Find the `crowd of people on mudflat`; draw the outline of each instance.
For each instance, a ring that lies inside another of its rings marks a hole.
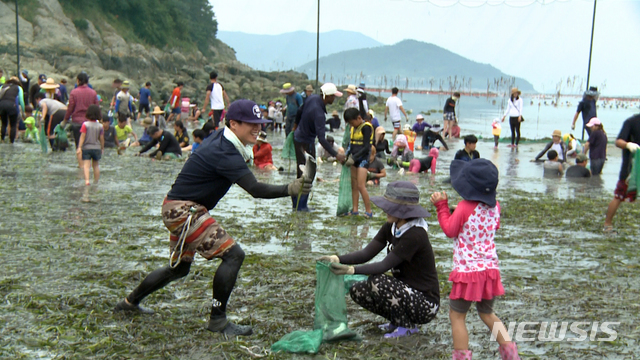
[[[2,120],[2,139],[12,143],[17,139],[39,142],[57,152],[68,149],[67,129],[74,139],[79,167],[83,167],[87,186],[92,167],[96,183],[100,176],[98,163],[106,147],[113,147],[122,152],[128,147],[139,146],[136,155],[148,154],[156,159],[171,159],[190,154],[162,204],[162,221],[170,233],[170,265],[153,271],[114,308],[118,311],[153,312],[139,305],[147,296],[189,273],[195,254],[222,260],[214,276],[211,314],[207,330],[234,335],[251,335],[252,327],[227,320],[227,305],[245,255],[242,248],[209,213],[235,183],[255,198],[291,197],[293,210],[309,212],[308,199],[314,179],[308,175],[309,158],[340,162],[350,171],[353,208],[345,216],[360,215],[358,204],[361,197],[365,207],[361,217],[373,217],[372,203],[382,210],[388,220],[366,248],[349,254],[322,256],[336,275],[367,274],[369,279],[351,285],[350,297],[362,307],[389,320],[382,327],[389,339],[419,333],[418,325],[432,321],[440,309],[440,291],[433,251],[428,236],[428,210],[419,205],[420,191],[412,182],[398,181],[387,184],[383,196],[369,197],[366,185],[379,185],[387,170],[435,173],[440,150],[449,150],[446,139],[460,135],[455,108],[460,94],[455,92],[446,100],[443,112],[444,129],[427,123],[422,115],[417,115],[415,124],[401,127],[403,117],[409,121],[396,87],[385,103],[384,122],[391,120],[391,140],[367,102],[365,84],[349,85],[341,92],[333,83],[324,83],[316,95],[310,84],[301,95],[290,82],[281,87],[285,100],[260,105],[244,99],[231,102],[212,71],[202,108],[182,98],[183,83],[178,81],[169,99],[161,106],[153,103],[148,81],[134,99],[128,81],[116,80],[108,111],[102,112],[101,99],[90,85],[87,73],[79,73],[74,88],[69,92],[65,84],[40,74],[31,87],[28,72],[24,70],[19,77],[11,77],[0,87],[0,116]],[[476,151],[477,136],[467,134],[449,169],[451,186],[464,200],[450,208],[446,192],[437,192],[430,195],[443,233],[455,240],[449,300],[454,359],[471,359],[465,317],[474,302],[481,320],[496,333],[502,359],[519,359],[517,348],[494,311],[495,298],[504,294],[494,236],[500,225],[500,205],[495,196],[499,178],[497,167]],[[547,156],[544,168],[545,175],[560,177],[569,158],[575,156],[578,168],[570,167],[566,172],[585,176],[588,152],[593,175],[599,175],[606,153],[607,136],[595,112],[598,91],[589,88],[578,108],[574,123],[581,112],[590,137],[584,145],[572,136],[554,130],[551,140],[534,160]],[[605,232],[611,232],[613,215],[622,201],[635,201],[635,192],[627,189],[627,180],[640,137],[640,114],[626,120],[614,144],[623,150],[623,167],[605,222]],[[288,184],[276,185],[259,182],[250,167],[275,171],[267,134],[283,130],[294,146],[298,176]],[[499,144],[501,124],[508,117],[512,133],[511,147],[519,146],[523,107],[520,90],[513,88],[504,118],[493,122],[496,149]],[[336,112],[327,119],[327,108],[343,95],[347,94],[342,116]],[[326,133],[345,128],[341,145]],[[130,123],[140,120],[144,131],[138,138]],[[387,254],[382,261],[368,262],[387,247]],[[429,156],[418,158],[414,153],[424,150]],[[420,147],[415,143],[418,135],[423,135]],[[187,129],[193,127],[191,142]]]

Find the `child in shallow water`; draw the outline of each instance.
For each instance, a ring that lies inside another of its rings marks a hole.
[[[353,215],[358,215],[358,201],[361,196],[365,206],[364,217],[368,219],[373,216],[366,184],[368,173],[369,157],[373,135],[373,128],[371,124],[363,120],[358,110],[354,108],[350,108],[344,111],[343,116],[345,120],[351,127],[350,145],[347,152],[349,156],[349,160],[345,164],[350,165],[351,176],[352,198],[352,211],[348,214]]]
[[[389,158],[387,160],[388,165],[393,166],[400,168],[407,168],[410,166],[410,162],[414,157],[413,151],[410,151],[406,135],[398,135],[394,141],[393,148]]]
[[[439,150],[434,147],[429,150],[429,156],[425,158],[421,159],[412,159],[410,162],[409,172],[415,173],[426,172],[431,169],[432,174],[435,174],[436,168],[437,159],[439,155]]]
[[[516,344],[512,342],[503,324],[493,311],[496,296],[504,295],[504,289],[501,280],[498,258],[494,241],[496,231],[500,226],[500,206],[496,199],[496,190],[498,183],[498,170],[489,160],[477,159],[472,161],[454,160],[451,164],[451,184],[464,200],[458,204],[452,214],[449,209],[446,192],[437,192],[431,195],[431,202],[436,206],[439,224],[447,237],[454,238],[453,267],[448,280],[453,283],[449,298],[453,343],[453,360],[472,360],[472,352],[468,349],[469,339],[465,322],[466,314],[474,301],[481,319],[497,337],[500,355],[503,360],[519,359]]]
[[[94,175],[94,182],[98,183],[100,176],[99,162],[104,150],[104,128],[100,123],[102,115],[100,109],[97,105],[90,105],[87,110],[86,115],[87,121],[84,122],[80,130],[81,134],[77,148],[77,153],[82,155],[85,185],[90,185],[90,168],[93,167]]]

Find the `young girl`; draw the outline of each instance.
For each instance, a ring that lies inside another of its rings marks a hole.
[[[454,238],[453,268],[449,278],[453,283],[450,295],[450,316],[453,340],[453,360],[463,360],[472,359],[472,354],[468,347],[469,342],[465,319],[472,302],[476,302],[476,307],[481,319],[494,333],[497,329],[497,340],[500,345],[499,350],[502,359],[519,359],[516,344],[511,341],[503,324],[493,311],[495,297],[504,294],[494,240],[495,233],[500,225],[500,207],[496,200],[496,188],[498,184],[498,169],[489,161],[481,158],[471,161],[454,160],[451,164],[451,184],[464,200],[458,204],[454,212],[450,213],[446,192],[434,193],[431,197],[431,201],[437,208],[438,221],[446,236]]]
[[[410,163],[414,156],[413,152],[408,148],[408,143],[407,139],[405,135],[398,135],[394,141],[393,149],[389,158],[387,160],[388,165],[394,165],[400,168],[406,167],[407,168],[409,167]]]
[[[386,172],[385,167],[383,163],[376,155],[376,149],[372,144],[371,148],[371,152],[369,156],[368,172],[367,181],[367,185],[376,185],[374,186],[380,185],[380,179],[386,176]]]
[[[333,255],[321,257],[317,260],[330,262],[331,271],[338,275],[349,274],[365,274],[370,275],[367,280],[354,283],[349,290],[352,300],[366,309],[387,319],[389,323],[378,326],[383,330],[388,331],[384,338],[397,338],[419,332],[417,325],[428,323],[434,319],[439,309],[440,303],[439,285],[433,250],[428,238],[428,225],[424,218],[430,216],[429,212],[419,204],[419,189],[410,182],[393,182],[387,186],[384,196],[372,197],[372,202],[386,213],[387,221],[364,249],[341,256]],[[382,261],[353,267],[349,265],[363,264],[369,261],[387,247],[387,255]],[[393,277],[384,274],[389,271],[393,273]]]
[[[275,125],[274,130],[282,131],[284,122],[283,109],[283,105],[281,101],[276,101],[275,104],[273,118]]]
[[[608,140],[602,124],[598,118],[593,117],[586,126],[591,129],[588,141],[585,144],[583,152],[589,152],[590,164],[592,175],[600,175],[606,160],[606,149]]]
[[[179,143],[181,148],[187,147],[189,144],[189,137],[186,128],[181,120],[176,120],[174,124],[174,128],[175,134],[174,134]]]
[[[499,139],[501,134],[501,126],[500,122],[498,118],[495,118],[492,123],[492,134],[494,138],[494,148],[498,148]]]
[[[425,172],[431,169],[432,174],[435,174],[436,168],[437,159],[439,155],[439,150],[434,147],[429,150],[429,156],[423,159],[413,159],[410,161],[409,172],[416,173]]]
[[[80,130],[81,134],[77,148],[77,153],[82,155],[83,165],[84,169],[85,185],[90,185],[90,167],[93,166],[94,174],[94,183],[98,183],[100,175],[99,165],[99,161],[104,150],[104,129],[100,121],[102,117],[101,111],[99,105],[90,105],[87,110],[86,115],[87,121],[84,122]]]
[[[348,215],[359,215],[358,208],[359,197],[362,196],[365,207],[364,218],[372,218],[372,212],[366,185],[368,172],[369,156],[373,135],[373,128],[371,124],[363,120],[357,108],[350,108],[344,111],[344,119],[351,127],[350,145],[347,152],[350,159],[349,163],[351,171],[352,203],[352,210]]]
[[[389,142],[385,138],[386,133],[384,128],[382,126],[378,126],[375,130],[375,139],[376,157],[383,159],[387,158],[385,154],[389,154],[392,152],[389,148]]]
[[[571,157],[575,158],[578,154],[582,153],[583,148],[579,140],[576,139],[573,134],[568,133],[563,135],[563,140],[565,143],[567,151],[566,155],[568,156],[566,157]]]

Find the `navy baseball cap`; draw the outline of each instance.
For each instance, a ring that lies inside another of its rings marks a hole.
[[[226,119],[240,121],[250,123],[270,123],[271,120],[262,118],[262,114],[259,106],[254,102],[250,100],[243,99],[241,100],[237,100],[230,104],[227,114],[225,116]]]
[[[39,80],[43,82],[46,82],[47,78],[45,74],[40,74],[38,77]]]

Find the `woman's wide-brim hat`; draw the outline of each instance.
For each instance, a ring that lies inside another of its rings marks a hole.
[[[282,88],[280,91],[280,93],[287,94],[292,92],[295,91],[295,87],[290,83],[287,83],[283,84]]]
[[[383,196],[375,196],[370,198],[372,202],[387,214],[400,219],[422,218],[432,216],[429,212],[419,204],[419,197],[420,193],[417,187],[413,183],[405,181],[399,181],[388,184]]]
[[[453,187],[460,195],[463,199],[471,201],[478,201],[486,204],[491,207],[496,206],[496,191],[499,179],[498,169],[491,161],[484,159],[476,159],[471,161],[457,160],[453,160],[450,165],[451,183]]]
[[[45,83],[40,85],[40,88],[47,90],[50,90],[59,88],[60,85],[55,83],[54,79],[52,78],[48,78]]]
[[[164,114],[164,112],[159,106],[155,106],[153,111],[150,113],[153,115],[160,115]]]
[[[348,86],[344,91],[351,94],[357,94],[357,89],[355,85],[348,85]]]
[[[516,87],[515,87],[511,89],[511,95],[515,94],[516,92],[519,95],[521,95],[521,91]]]
[[[143,119],[142,124],[144,126],[149,126],[153,124],[153,119],[149,118],[151,117],[147,117]]]

